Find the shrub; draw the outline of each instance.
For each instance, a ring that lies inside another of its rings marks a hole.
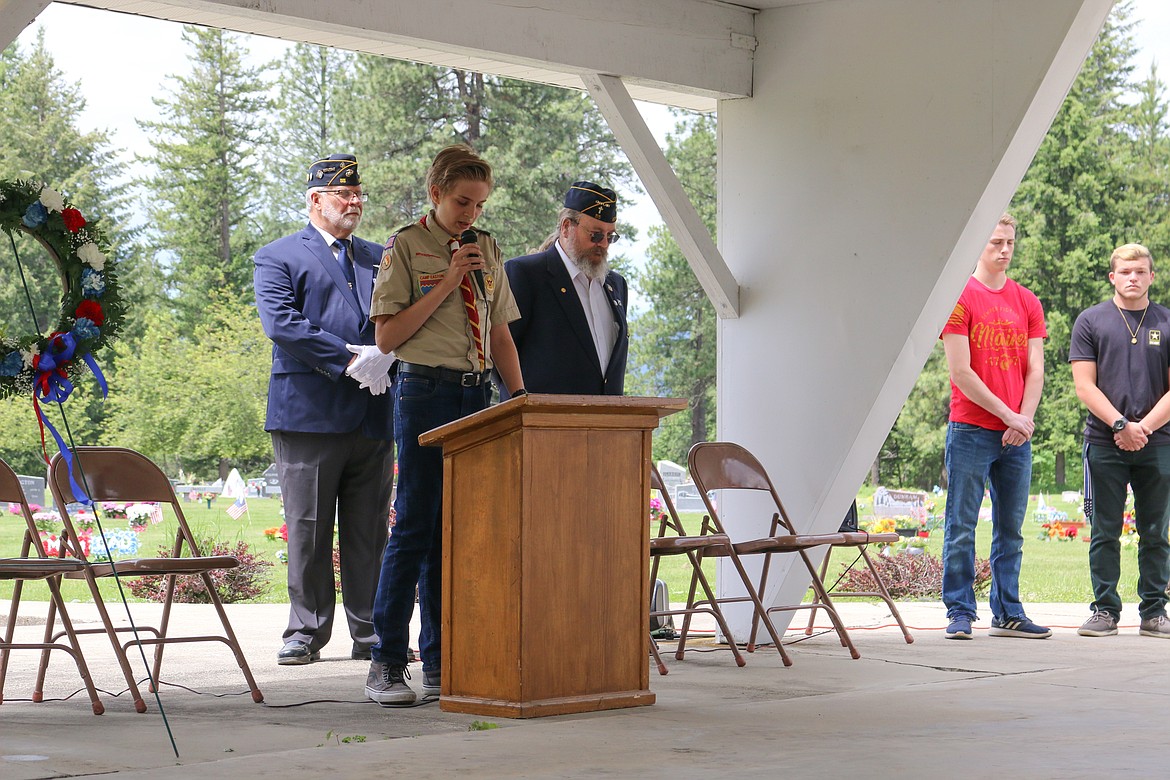
[[[941,599],[943,566],[941,559],[925,551],[921,554],[870,555],[874,564],[893,599],[925,600]],[[843,591],[876,591],[876,584],[868,567],[855,566],[842,578],[838,588]],[[974,586],[976,593],[982,593],[989,587],[991,578],[990,563],[988,559],[976,558],[976,573]]]
[[[273,564],[252,553],[247,542],[239,541],[233,546],[226,543],[203,539],[200,544],[205,555],[231,555],[239,559],[239,567],[209,572],[216,591],[224,603],[236,603],[259,597],[266,589],[270,576],[269,570]],[[184,603],[209,603],[210,599],[202,578],[194,575],[181,575],[176,578],[174,601]],[[137,577],[128,581],[131,593],[136,597],[151,601],[161,602],[165,599],[166,579],[161,576]],[[171,557],[170,548],[160,547],[158,557]]]

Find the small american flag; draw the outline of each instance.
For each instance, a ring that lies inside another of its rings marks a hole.
[[[233,519],[239,519],[247,510],[247,505],[244,497],[239,497],[236,501],[225,510]]]

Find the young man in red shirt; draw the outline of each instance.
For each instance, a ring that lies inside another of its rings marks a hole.
[[[1029,494],[1032,464],[1030,443],[1044,379],[1043,340],[1047,336],[1041,304],[1033,293],[1006,277],[1015,247],[1015,220],[1005,214],[1000,218],[942,334],[952,388],[951,409],[946,441],[948,496],[945,513],[943,596],[949,621],[947,639],[970,639],[977,615],[974,589],[975,569],[975,532],[985,487],[989,482],[992,505],[991,588],[992,636],[1048,638],[1052,631],[1029,620],[1020,601],[1018,584],[1022,557],[1022,527]]]

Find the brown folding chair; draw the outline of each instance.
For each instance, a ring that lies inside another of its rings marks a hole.
[[[869,544],[890,544],[898,541],[900,537],[897,533],[872,533],[857,529],[857,508],[855,500],[841,527],[840,532],[844,539],[842,543],[830,547],[823,560],[819,572],[823,583],[827,574],[833,550],[842,547],[858,549],[858,556],[837,578],[834,583],[825,589],[835,598],[878,598],[884,601],[901,629],[907,644],[911,644],[914,640],[902,618],[878,570],[869,555],[867,548]],[[837,586],[844,578],[861,561],[867,566],[874,583],[875,591],[850,591],[842,590]],[[817,605],[810,612],[809,621],[805,631],[806,635],[812,634]]]
[[[650,581],[652,589],[657,578],[661,557],[673,555],[686,555],[692,567],[690,590],[686,607],[651,611],[650,617],[662,617],[670,615],[686,615],[686,621],[680,634],[675,654],[676,660],[683,660],[690,618],[695,613],[712,614],[727,641],[738,667],[744,666],[745,662],[729,630],[713,590],[702,569],[703,556],[709,552],[718,555],[730,545],[727,535],[713,533],[687,534],[657,468],[651,464],[651,488],[659,492],[666,511],[661,513],[657,535],[650,539],[651,570]],[[660,673],[665,676],[668,672],[652,635],[649,645]],[[696,585],[701,586],[706,600],[696,601]]]
[[[3,692],[11,650],[41,650],[41,670],[47,667],[51,650],[60,650],[72,656],[91,702],[94,714],[102,714],[105,708],[98,698],[90,673],[60,591],[60,580],[64,574],[80,572],[85,566],[80,560],[69,558],[49,557],[41,542],[29,504],[16,474],[6,462],[0,460],[0,501],[18,506],[26,524],[19,556],[14,558],[0,558],[0,580],[14,582],[4,634],[0,646],[0,703],[3,703]],[[59,614],[68,644],[57,642],[52,635],[54,622],[52,618],[46,621],[45,635],[42,642],[15,642],[14,638],[24,581],[44,580],[49,588],[52,608]],[[33,702],[43,702],[43,674],[39,674],[32,697]]]
[[[763,622],[783,656],[784,651],[770,616],[772,612],[819,608],[827,611],[842,644],[855,659],[860,657],[808,554],[809,549],[820,546],[841,544],[845,540],[842,534],[799,534],[791,522],[783,504],[764,468],[753,455],[740,445],[721,442],[702,442],[693,446],[688,455],[690,473],[708,510],[712,522],[719,533],[726,533],[726,529],[708,493],[715,490],[742,490],[761,491],[769,494],[777,510],[772,516],[768,536],[733,543],[731,559],[742,571],[741,555],[762,554],[764,559],[754,601],[760,602],[759,594],[765,593],[772,555],[794,553],[800,556],[809,574],[814,595],[813,602],[772,606],[767,608],[759,605],[754,616],[749,648],[754,647],[759,623]]]
[[[49,486],[65,526],[64,536],[74,555],[86,563],[82,573],[87,582],[103,622],[110,631],[135,631],[131,628],[114,628],[98,588],[98,579],[115,576],[120,577],[164,576],[166,584],[161,616],[158,627],[138,625],[135,637],[121,644],[114,640],[115,653],[126,677],[137,709],[144,711],[145,705],[131,674],[126,651],[132,646],[155,645],[151,690],[156,690],[160,679],[163,650],[167,644],[214,641],[226,644],[232,651],[256,702],[263,700],[210,575],[212,571],[236,568],[240,562],[233,556],[201,556],[198,544],[187,523],[179,500],[165,474],[148,458],[132,450],[113,447],[76,447],[74,461],[74,479],[93,501],[152,502],[169,505],[177,521],[177,531],[170,557],[144,558],[97,563],[85,559],[77,531],[65,507],[77,500],[70,485],[66,462],[59,453],[52,459],[49,470]],[[222,625],[223,634],[176,636],[170,633],[170,619],[177,576],[197,576],[201,578]]]

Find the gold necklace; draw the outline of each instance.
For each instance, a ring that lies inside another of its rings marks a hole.
[[[1131,344],[1137,344],[1138,342],[1137,334],[1139,333],[1145,317],[1148,310],[1148,306],[1144,309],[1136,330],[1130,327],[1128,319],[1119,305],[1114,301],[1117,308],[1131,336]]]

